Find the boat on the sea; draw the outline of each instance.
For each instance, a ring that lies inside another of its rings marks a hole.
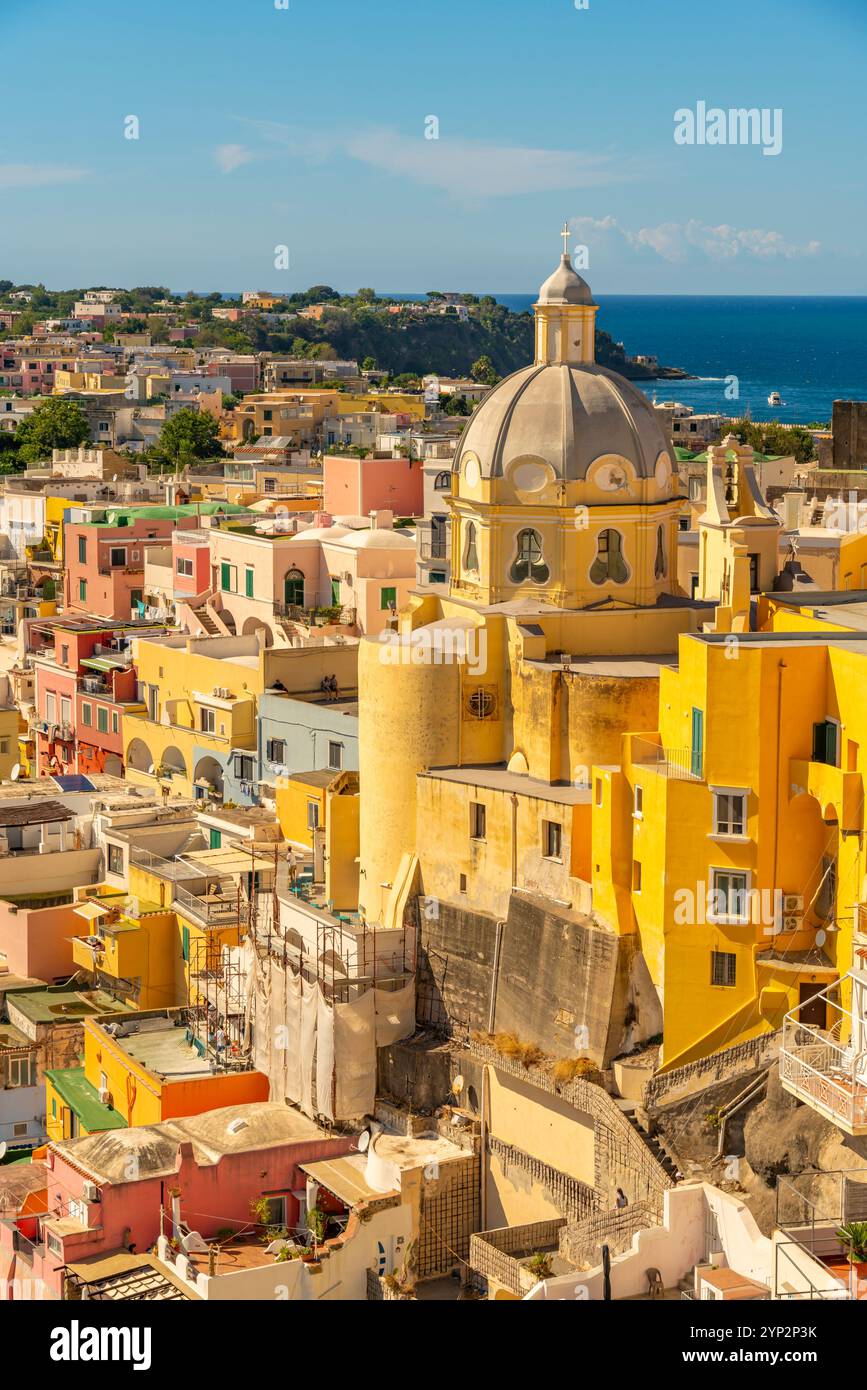
[[[769,395],[767,399],[769,406],[779,406],[784,404],[780,394],[778,391],[772,391]]]

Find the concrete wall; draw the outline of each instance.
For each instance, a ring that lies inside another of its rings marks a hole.
[[[39,909],[20,909],[5,901],[0,901],[0,954],[10,972],[21,976],[42,979],[50,983],[57,979],[68,977],[74,971],[71,937],[87,935],[87,922],[75,912],[73,903]]]

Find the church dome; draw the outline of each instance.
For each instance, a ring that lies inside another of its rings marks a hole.
[[[509,465],[518,458],[532,457],[549,464],[557,481],[572,482],[585,480],[592,464],[603,455],[617,455],[631,465],[638,479],[652,479],[661,453],[670,458],[668,442],[652,405],[644,394],[620,375],[592,363],[558,362],[528,366],[508,376],[490,391],[476,410],[464,432],[453,468],[459,473],[468,455],[476,457],[481,478],[505,478]]]
[[[544,305],[568,304],[581,305],[593,304],[592,295],[589,285],[574,269],[568,254],[564,253],[556,270],[543,284],[539,293],[538,303]]]

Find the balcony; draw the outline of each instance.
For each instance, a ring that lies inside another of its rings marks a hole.
[[[694,769],[692,751],[688,748],[667,748],[639,736],[632,736],[630,740],[631,746],[631,759],[633,766],[673,780],[680,780],[701,783],[704,779],[702,773]]]
[[[831,765],[804,759],[791,759],[790,764],[790,793],[792,797],[805,793],[815,798],[824,812],[826,808],[833,807],[841,832],[857,832],[863,828],[863,790],[861,773],[849,772]]]
[[[863,1021],[863,1005],[867,997],[867,978],[852,973],[847,978],[852,981],[853,996],[861,1007],[845,1010],[831,995],[839,993],[839,981],[790,1012],[785,1018],[780,1056],[780,1077],[785,1090],[821,1114],[849,1136],[867,1136],[867,1030]],[[800,1015],[808,1010],[814,1013],[820,1000],[825,1006],[827,1027],[802,1021]]]

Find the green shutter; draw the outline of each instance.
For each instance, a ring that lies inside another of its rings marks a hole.
[[[182,926],[182,944],[183,960],[188,963],[190,959],[190,929],[186,926]]]
[[[223,562],[221,565],[221,588],[223,592],[231,592],[231,567],[229,563]]]
[[[692,775],[701,778],[703,774],[703,710],[693,707],[692,712],[691,770]]]
[[[245,574],[245,593],[247,598],[253,598],[254,594],[254,569],[247,567]]]

